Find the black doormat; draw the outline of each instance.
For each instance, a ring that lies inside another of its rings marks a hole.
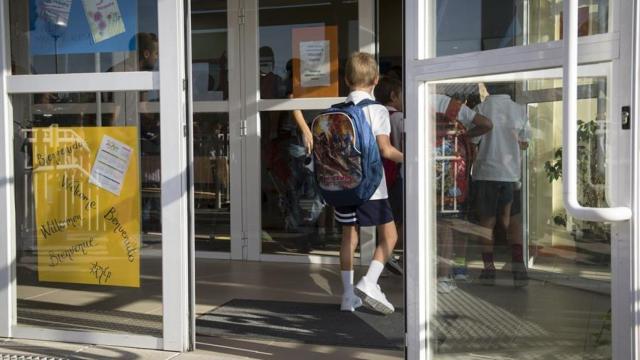
[[[352,313],[339,311],[339,305],[334,304],[234,299],[196,319],[197,334],[212,336],[238,336],[301,342],[311,344],[392,349],[401,349],[404,345],[404,310],[397,307],[395,313],[385,316],[372,311],[363,306]]]

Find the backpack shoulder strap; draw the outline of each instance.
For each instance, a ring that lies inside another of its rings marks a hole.
[[[451,98],[446,110],[445,113],[446,118],[450,121],[456,120],[458,119],[458,115],[463,105],[462,101],[461,101],[457,99]]]
[[[375,105],[376,104],[381,105],[380,103],[374,100],[370,99],[364,99],[358,103],[357,104],[358,107],[363,108],[371,105]]]
[[[350,101],[348,102],[345,101],[340,103],[331,105],[331,108],[334,108],[339,109],[353,105],[354,105],[354,103]]]

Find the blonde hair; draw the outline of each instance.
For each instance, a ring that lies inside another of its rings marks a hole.
[[[345,75],[346,81],[350,87],[366,87],[375,85],[375,82],[379,74],[378,65],[373,55],[363,52],[355,52],[350,55],[346,64]]]

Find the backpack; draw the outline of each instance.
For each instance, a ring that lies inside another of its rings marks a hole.
[[[461,210],[458,206],[464,204],[469,197],[470,183],[470,172],[474,156],[474,149],[470,140],[466,135],[466,128],[458,119],[458,115],[463,103],[455,99],[451,99],[445,113],[436,112],[436,137],[434,153],[436,162],[436,196],[439,207],[437,211],[457,212]]]
[[[396,182],[400,176],[400,171],[401,167],[400,164],[388,159],[382,159],[383,164],[386,183],[388,189],[392,189]],[[398,111],[389,111],[390,116]]]
[[[383,168],[376,139],[363,111],[364,107],[379,103],[366,99],[356,104],[349,102],[334,105],[316,116],[312,123],[314,172],[317,185],[325,202],[333,206],[358,206],[370,199],[380,184],[383,174]]]

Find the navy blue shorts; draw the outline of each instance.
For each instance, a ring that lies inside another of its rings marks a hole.
[[[392,210],[387,199],[380,199],[378,200],[370,200],[359,206],[336,207],[334,213],[335,220],[339,223],[345,225],[374,226],[385,224],[394,221]]]
[[[476,196],[475,199],[476,203],[475,206],[478,216],[485,217],[494,217],[498,215],[498,210],[511,203],[514,201],[515,182],[488,181],[484,180],[477,180],[473,182],[473,187]]]
[[[400,223],[403,223],[404,217],[404,188],[403,179],[399,178],[393,186],[389,191],[388,195],[390,195],[388,199],[392,210],[394,220]]]

